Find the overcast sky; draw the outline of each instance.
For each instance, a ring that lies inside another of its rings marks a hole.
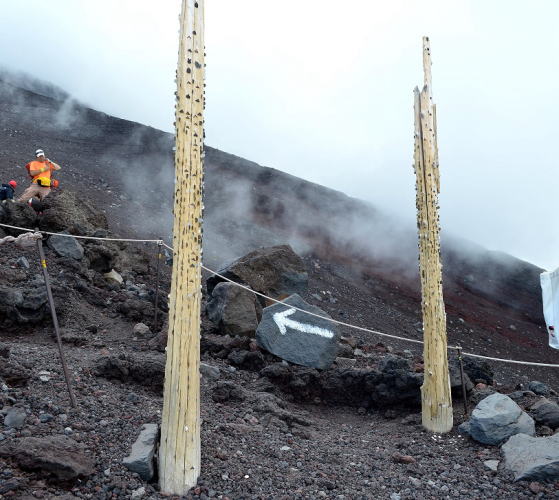
[[[559,267],[559,163],[558,159],[559,73],[559,2],[507,0],[438,1],[314,0],[207,0],[206,7],[207,95],[206,144],[345,192],[412,220],[416,216],[413,167],[413,87],[422,83],[421,36],[430,35],[433,58],[433,92],[437,104],[441,174],[441,215],[443,231],[456,233],[493,249],[506,251],[548,269]],[[20,0],[2,3],[0,22],[0,64],[49,80],[98,110],[172,131],[174,79],[177,53],[179,0]]]

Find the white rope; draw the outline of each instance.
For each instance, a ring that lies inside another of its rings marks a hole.
[[[419,344],[425,344],[422,341],[390,334],[355,325],[324,316],[290,305],[291,308],[308,315],[339,325],[388,338]],[[53,235],[67,237],[94,240],[155,243],[168,249],[174,253],[173,248],[160,239],[137,239],[109,238],[69,235],[44,231],[37,231],[43,234]],[[559,368],[559,364],[552,364],[532,362],[492,357],[466,352],[461,352],[462,355],[477,358],[500,362],[525,365],[555,368]],[[275,303],[284,304],[284,302],[253,290],[249,287],[241,284],[201,264],[201,268],[227,281],[256,295]],[[0,226],[23,231],[33,231],[27,228],[23,228],[0,223]],[[448,350],[461,350],[461,346],[447,346]]]
[[[42,234],[52,235],[78,239],[93,240],[109,241],[120,242],[139,242],[152,243],[163,244],[162,240],[150,239],[137,239],[115,238],[96,237],[90,236],[83,236],[60,233],[57,233],[40,230],[38,231],[28,228],[24,228],[0,223],[0,226],[12,229],[31,232],[38,232]]]

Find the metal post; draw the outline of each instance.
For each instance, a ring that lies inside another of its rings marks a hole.
[[[59,352],[64,374],[70,398],[71,407],[76,408],[76,400],[74,396],[68,371],[63,351],[57,316],[48,273],[46,261],[41,238],[36,240],[39,253],[41,266],[45,282],[50,309],[57,340]]]
[[[153,332],[157,332],[158,320],[158,310],[159,294],[160,272],[160,263],[162,255],[161,253],[162,245],[162,240],[157,243],[156,279],[155,293],[154,310]]]
[[[464,405],[465,416],[467,417],[469,413],[469,410],[467,396],[467,391],[465,381],[462,352],[462,347],[457,345],[457,351],[460,368],[460,372],[462,388],[463,395]]]

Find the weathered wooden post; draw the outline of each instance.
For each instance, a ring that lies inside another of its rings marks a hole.
[[[174,258],[169,309],[169,323],[159,463],[160,488],[163,492],[178,495],[185,495],[196,483],[200,473],[200,389],[199,366],[202,232],[203,144],[204,76],[205,72],[204,53],[204,0],[183,0],[180,18],[180,31],[175,122],[176,142],[175,165],[174,230],[173,236]]]
[[[440,187],[437,140],[436,107],[432,102],[431,59],[429,39],[424,36],[423,43],[424,86],[421,91],[416,87],[414,91],[415,133],[414,166],[416,177],[416,195],[419,241],[419,264],[421,284],[424,339],[424,381],[421,389],[422,397],[422,424],[428,430],[441,433],[451,431],[453,423],[453,415],[447,353],[446,318],[442,287],[442,268],[440,250],[440,230],[438,210],[438,198]]]

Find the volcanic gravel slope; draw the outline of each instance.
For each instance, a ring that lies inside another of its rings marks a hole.
[[[491,472],[482,461],[499,457],[499,448],[478,446],[454,432],[436,437],[421,430],[419,414],[404,409],[327,407],[319,401],[295,403],[289,395],[263,391],[259,372],[236,369],[207,351],[202,353],[202,360],[221,369],[220,383],[231,382],[245,391],[242,400],[214,401],[215,381],[202,380],[202,472],[199,488],[192,491],[194,498],[506,498],[555,497],[556,485],[513,483],[509,474]],[[414,231],[391,226],[375,208],[344,195],[210,148],[206,157],[206,262],[216,267],[257,246],[289,242],[304,256],[311,281],[306,299],[340,320],[405,337],[421,339],[420,304],[416,283]],[[101,305],[113,296],[110,290],[92,285],[89,291],[68,294],[60,322],[69,334],[65,345],[80,407],[70,410],[50,326],[5,325],[0,340],[11,348],[10,359],[28,368],[32,377],[28,387],[13,387],[1,394],[3,405],[19,404],[29,413],[24,428],[12,434],[0,430],[3,439],[68,433],[96,458],[96,474],[83,482],[61,485],[20,469],[0,457],[0,498],[130,498],[134,495],[161,499],[155,484],[146,484],[120,465],[144,422],[159,422],[162,403],[160,387],[100,378],[94,373],[100,358],[111,355],[133,356],[142,363],[161,362],[161,355],[148,349],[148,342],[131,331],[136,320]],[[26,185],[23,167],[38,146],[64,167],[59,176],[64,190],[78,192],[106,213],[113,233],[128,236],[168,237],[172,191],[172,137],[160,131],[93,111],[70,100],[61,100],[0,82],[0,175],[3,181],[13,178]],[[445,255],[445,288],[450,344],[460,344],[468,351],[500,357],[559,363],[556,353],[546,348],[538,280],[539,269],[510,257],[496,254],[450,239]],[[557,387],[557,371],[493,363],[500,391],[536,378]],[[4,246],[0,255],[0,274],[5,282],[26,282],[41,272],[33,252],[25,252],[32,266],[29,270],[18,269],[14,261],[24,252]],[[413,358],[421,354],[416,344],[381,339],[363,332],[342,328],[342,333],[373,349],[378,341]],[[364,219],[373,223],[362,232],[372,231],[378,243],[372,251],[363,244],[336,237],[336,231],[347,219],[358,228]],[[129,276],[137,286],[153,287],[153,266]],[[46,249],[52,272],[64,285],[66,264]],[[393,238],[402,253],[396,258],[388,251],[374,251]],[[120,251],[140,254],[151,249],[128,245]],[[455,404],[455,422],[463,421],[461,405]],[[38,372],[49,371],[51,379],[41,383]],[[53,421],[41,423],[38,416],[52,413]],[[169,268],[164,269],[163,289],[168,289]],[[204,335],[212,331],[204,317]],[[368,366],[365,357],[357,363]]]

